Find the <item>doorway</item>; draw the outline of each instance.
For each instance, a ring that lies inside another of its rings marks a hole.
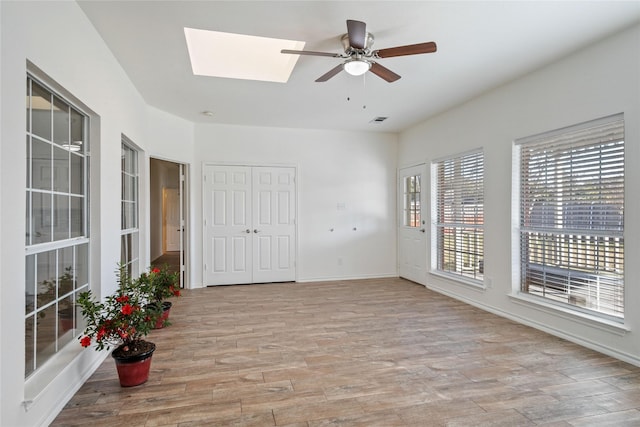
[[[188,218],[188,209],[186,185],[187,183],[185,178],[187,165],[159,159],[150,158],[150,256],[152,267],[167,265],[171,272],[180,272],[180,286],[184,288],[187,281],[187,247],[186,218]]]
[[[205,165],[203,172],[204,235],[203,274],[206,285],[241,284],[295,281],[296,276],[296,214],[295,167]]]

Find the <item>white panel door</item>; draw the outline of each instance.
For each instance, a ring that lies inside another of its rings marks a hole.
[[[426,255],[426,218],[423,214],[426,210],[424,180],[426,174],[425,164],[410,167],[399,170],[398,193],[400,198],[398,206],[400,210],[399,215],[400,220],[398,233],[399,239],[398,245],[399,251],[398,259],[399,263],[399,276],[426,285],[427,264]]]
[[[217,166],[204,167],[204,225],[205,233],[204,276],[206,285],[260,283],[290,281],[295,280],[295,168],[273,167]]]
[[[205,166],[204,181],[204,211],[205,249],[204,270],[205,284],[210,285],[251,283],[253,266],[252,255],[252,246],[253,233],[251,227],[252,198],[251,193],[251,168],[234,166]]]
[[[295,280],[294,250],[295,246],[295,185],[294,180],[295,172],[294,168],[254,167],[253,172],[253,230],[254,234],[253,251],[254,268],[253,273],[253,281],[257,283]]]

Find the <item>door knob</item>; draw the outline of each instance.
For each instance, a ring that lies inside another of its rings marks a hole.
[[[419,230],[421,231],[419,232],[425,233],[425,229],[423,228]]]
[[[259,233],[259,230],[255,229],[252,231],[255,233]]]
[[[247,234],[251,233],[251,230],[250,229],[246,229],[245,231]]]

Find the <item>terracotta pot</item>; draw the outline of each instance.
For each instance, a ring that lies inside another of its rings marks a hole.
[[[166,321],[168,320],[172,303],[167,301],[163,301],[165,302],[162,302],[162,314],[160,318],[158,318],[154,327],[154,329],[159,329],[163,328]]]
[[[124,357],[116,356],[116,352],[124,346],[122,345],[112,352],[112,356],[115,360],[121,387],[130,387],[139,385],[144,383],[148,380],[151,362],[153,353],[156,348],[154,343],[146,343],[150,345],[150,349],[140,354]]]

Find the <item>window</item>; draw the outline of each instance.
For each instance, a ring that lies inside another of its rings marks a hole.
[[[138,208],[139,198],[138,183],[139,179],[138,174],[138,152],[132,148],[129,142],[123,137],[122,145],[121,164],[121,256],[120,263],[131,277],[136,277],[139,272],[139,239]]]
[[[515,152],[519,166],[520,291],[525,293],[568,305],[573,308],[612,316],[621,320],[624,313],[624,220],[624,122],[621,114],[553,132],[516,141]]]
[[[420,227],[421,223],[421,174],[408,176],[404,180],[404,192],[403,225],[407,227]]]
[[[25,377],[29,376],[74,338],[82,327],[82,319],[74,304],[79,293],[88,290],[89,274],[88,196],[87,172],[89,167],[88,117],[63,97],[28,75],[26,89],[26,160],[27,166],[26,189],[25,330]]]
[[[483,279],[484,265],[483,245],[484,227],[483,203],[484,197],[483,177],[484,173],[484,157],[482,151],[474,151],[432,163],[432,217],[434,221],[432,228],[432,251],[435,255],[432,260],[432,270],[479,283]]]

